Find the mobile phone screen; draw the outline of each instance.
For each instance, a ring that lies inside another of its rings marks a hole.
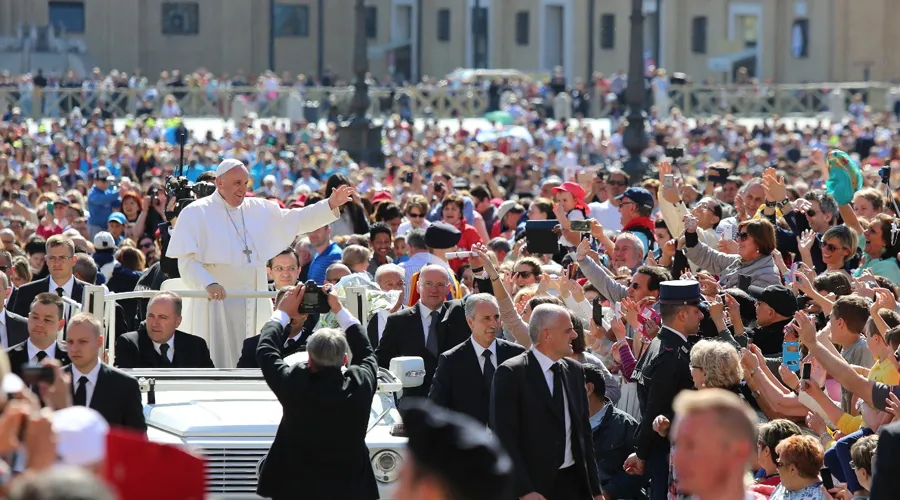
[[[807,362],[808,363],[803,363],[802,367],[801,376],[800,378],[803,380],[809,380],[811,376],[811,363]]]

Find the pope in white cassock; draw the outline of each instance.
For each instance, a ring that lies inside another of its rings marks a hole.
[[[177,258],[181,277],[190,289],[207,290],[209,300],[186,300],[180,330],[203,337],[208,343],[213,362],[217,368],[231,368],[237,365],[244,339],[258,333],[273,311],[271,299],[228,298],[225,290],[268,290],[265,263],[290,245],[298,234],[309,233],[338,219],[338,209],[351,198],[354,191],[351,186],[343,186],[333,192],[329,199],[304,208],[287,210],[266,199],[245,198],[249,175],[244,163],[234,159],[225,159],[216,170],[216,192],[185,207],[176,222],[167,251],[167,257]]]

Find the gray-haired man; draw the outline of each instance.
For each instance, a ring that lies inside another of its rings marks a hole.
[[[466,320],[472,331],[471,338],[440,355],[428,397],[435,402],[449,409],[467,414],[486,425],[488,421],[491,385],[496,368],[505,361],[524,352],[524,347],[497,338],[500,328],[499,306],[495,298],[489,294],[480,293],[469,296],[466,300],[464,308]]]
[[[336,294],[328,287],[328,303],[343,331],[322,328],[310,336],[307,342],[308,363],[290,366],[282,358],[284,331],[290,320],[289,316],[299,309],[305,290],[305,286],[299,285],[286,293],[272,317],[262,329],[257,350],[257,362],[267,383],[283,407],[283,416],[274,441],[261,469],[257,491],[260,496],[276,500],[296,497],[299,490],[308,498],[338,498],[369,499],[378,498],[377,486],[365,442],[365,438],[372,399],[375,393],[378,365],[373,350],[358,321],[343,309]],[[336,494],[335,485],[340,485],[340,494]]]

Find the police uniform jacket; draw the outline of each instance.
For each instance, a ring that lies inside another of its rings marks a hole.
[[[681,390],[694,388],[690,372],[690,348],[688,342],[680,337],[678,333],[664,326],[638,362],[635,370],[639,403],[643,417],[636,434],[636,452],[638,457],[643,460],[658,451],[669,451],[669,442],[653,430],[652,424],[656,416],[663,415],[672,420],[674,416],[672,404],[675,397]]]

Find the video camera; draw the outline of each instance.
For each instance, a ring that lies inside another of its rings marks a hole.
[[[166,217],[169,222],[180,215],[181,211],[194,200],[208,196],[214,193],[216,189],[214,183],[204,182],[193,183],[181,174],[184,166],[184,153],[188,132],[182,123],[176,130],[175,137],[179,144],[180,150],[180,160],[175,175],[169,176],[166,180],[166,191],[168,199],[175,199],[176,203],[172,211],[166,210]]]

